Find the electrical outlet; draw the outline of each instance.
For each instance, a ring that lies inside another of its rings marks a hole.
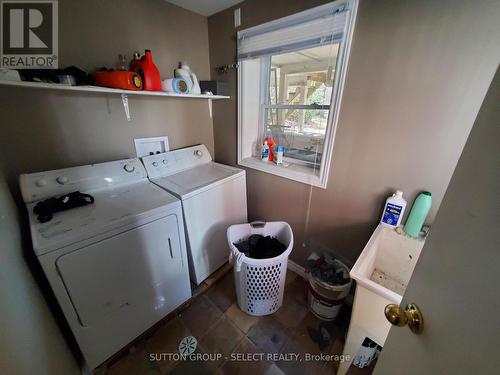
[[[169,145],[167,135],[162,137],[154,137],[146,138],[134,139],[136,154],[137,157],[141,157],[150,155],[155,154],[167,152],[169,151]]]

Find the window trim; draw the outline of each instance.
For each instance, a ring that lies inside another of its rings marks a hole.
[[[245,167],[272,174],[299,182],[326,189],[331,169],[334,144],[335,137],[337,130],[342,100],[348,68],[349,59],[358,6],[358,0],[337,0],[327,5],[333,7],[340,7],[343,3],[350,12],[348,19],[348,23],[344,37],[339,46],[339,50],[336,65],[334,85],[329,111],[323,149],[322,162],[320,166],[318,175],[315,174],[315,168],[305,167],[294,165],[287,167],[283,167],[261,161],[252,156],[244,158],[242,154],[243,150],[243,141],[242,106],[243,102],[242,95],[242,68],[238,69],[238,97],[237,118],[238,124],[237,135],[238,139],[237,160],[238,165]],[[252,28],[253,30],[266,29],[269,24],[264,24]],[[313,8],[300,13],[314,12],[318,10]],[[304,168],[308,168],[312,173],[300,172]],[[259,134],[264,130],[259,122]],[[259,112],[259,118],[262,118],[263,114]],[[262,101],[258,111],[262,108]],[[340,69],[336,68],[340,65]]]

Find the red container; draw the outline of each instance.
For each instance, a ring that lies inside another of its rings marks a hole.
[[[142,80],[140,76],[136,73],[129,71],[97,71],[94,75],[96,85],[106,87],[137,91],[143,89],[142,84]]]
[[[265,141],[267,141],[267,145],[269,146],[269,155],[268,159],[269,161],[273,161],[274,160],[275,150],[276,143],[274,141],[272,135],[268,135],[267,137],[266,135]]]
[[[153,62],[152,55],[150,50],[145,50],[145,54],[138,65],[138,73],[142,75],[144,90],[151,91],[162,91],[160,73],[157,67]]]

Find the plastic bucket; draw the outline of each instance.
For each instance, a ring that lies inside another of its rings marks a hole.
[[[238,304],[241,310],[250,315],[261,316],[274,313],[282,305],[288,257],[293,247],[293,235],[290,225],[284,222],[254,222],[250,224],[231,225],[227,231],[227,238],[230,249],[229,261],[234,265],[235,286]],[[264,259],[256,259],[247,257],[233,245],[245,239],[254,234],[275,237],[288,248],[283,253],[276,257]]]
[[[348,283],[341,285],[332,285],[320,280],[309,273],[308,278],[309,281],[308,300],[310,311],[321,320],[330,321],[334,320],[338,315],[347,295],[348,295],[353,281],[350,278]],[[340,265],[346,269],[347,273],[349,273],[349,268],[340,261],[336,260]]]

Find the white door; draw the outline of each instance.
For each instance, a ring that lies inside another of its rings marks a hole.
[[[178,297],[171,296],[178,286],[180,274],[183,268],[180,243],[176,215],[171,215],[62,256],[57,261],[57,267],[83,327],[97,325],[107,318],[117,319],[126,310],[135,306],[142,306],[146,318],[157,310],[169,310],[176,307]]]
[[[183,250],[180,241],[182,218],[175,215],[170,215],[64,255],[57,259],[56,266],[79,321],[80,325],[91,330],[98,328],[101,336],[113,341],[116,330],[120,330],[121,340],[133,339],[190,297],[190,289],[187,266],[182,255]],[[119,343],[124,346],[128,341]]]
[[[498,374],[500,370],[498,362],[500,335],[500,243],[499,239],[500,217],[500,155],[499,151],[500,139],[500,73],[497,72],[459,161],[404,298],[402,306],[414,301],[421,309],[424,320],[424,329],[422,335],[415,335],[406,327],[392,327],[374,373],[379,375],[404,374],[408,375],[461,374]]]

